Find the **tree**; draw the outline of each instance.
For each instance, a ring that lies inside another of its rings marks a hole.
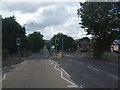
[[[120,20],[119,16],[120,8],[120,2],[106,2],[108,3],[104,2],[87,2],[83,3],[80,3],[81,8],[78,9],[78,13],[77,13],[80,18],[81,15],[81,23],[78,23],[82,25],[81,27],[88,33],[86,34],[90,34],[93,35],[94,41],[95,39],[94,48],[94,56],[98,58],[100,58],[104,51],[105,50],[109,47],[110,47],[110,46],[114,39],[120,39]]]
[[[40,32],[33,32],[33,33],[28,35],[27,38],[27,43],[28,49],[32,51],[33,52],[38,52],[44,47],[45,43],[43,39],[43,35],[40,34]]]
[[[9,54],[12,54],[17,52],[16,39],[17,38],[21,38],[21,44],[20,49],[21,51],[24,47],[25,49],[25,38],[26,40],[25,31],[25,27],[21,27],[19,24],[18,22],[17,24],[15,17],[13,16],[11,17],[9,17],[2,19],[2,43],[3,55],[5,50],[5,52],[9,52]]]
[[[87,37],[82,37],[84,38],[79,39],[80,42],[85,41],[90,42],[90,39]]]
[[[55,35],[51,38],[51,41],[50,39],[51,44],[55,46],[55,40],[58,39],[59,39],[59,50],[62,50],[62,38],[63,40],[63,44],[64,50],[72,49],[74,46],[74,39],[73,38],[63,34],[64,33],[59,33]]]
[[[50,40],[45,40],[45,44],[47,49],[50,51],[50,47],[51,49],[50,45],[51,46]]]

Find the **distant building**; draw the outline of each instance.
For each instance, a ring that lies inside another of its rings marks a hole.
[[[89,51],[90,47],[90,43],[86,41],[82,41],[81,44],[80,51],[86,52]]]
[[[120,53],[120,40],[114,40],[111,46],[111,52],[116,52]]]

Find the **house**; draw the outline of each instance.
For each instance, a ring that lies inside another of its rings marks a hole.
[[[114,40],[111,46],[111,52],[115,52],[120,53],[120,40]]]
[[[82,41],[81,44],[80,51],[86,52],[89,51],[90,47],[90,43],[86,41]]]

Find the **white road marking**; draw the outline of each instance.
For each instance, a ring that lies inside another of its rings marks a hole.
[[[61,78],[62,78],[68,82],[73,85],[76,85],[74,83],[63,77],[63,73],[60,69],[61,73]]]
[[[73,84],[68,86],[69,87],[78,87],[76,84],[63,77],[63,71],[57,68],[56,69],[57,65],[55,63],[54,66],[55,64],[54,69],[61,72],[61,78],[70,83],[71,84]],[[54,62],[50,63],[53,64],[53,63]]]
[[[84,63],[76,61],[76,63],[83,65],[86,65]]]
[[[75,56],[69,55],[65,55],[69,57],[73,57]]]
[[[59,64],[55,62],[58,66],[59,66]]]
[[[67,87],[71,88],[74,87],[72,88],[77,87],[78,89],[78,85],[70,85]]]
[[[107,74],[107,75],[112,77],[116,79],[120,79],[118,77],[110,74]]]
[[[53,64],[53,61],[50,63]]]
[[[80,86],[80,88],[83,88],[83,86]]]
[[[4,80],[6,77],[6,72],[3,77],[0,81]]]
[[[22,62],[20,63],[22,64],[26,62],[26,61]]]
[[[101,71],[97,69],[92,66],[88,66],[88,68],[90,68],[96,71]]]
[[[0,79],[0,83],[2,80],[3,79]]]
[[[3,67],[3,69],[4,69],[8,67]]]
[[[71,76],[62,68],[61,68],[64,73],[65,71],[66,75],[68,75],[69,78]]]
[[[13,68],[15,65],[12,65]]]

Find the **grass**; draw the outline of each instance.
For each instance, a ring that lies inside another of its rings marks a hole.
[[[102,58],[112,59],[116,59],[117,55],[105,54],[104,55],[103,53]],[[93,54],[88,53],[88,56],[93,56]]]
[[[75,54],[77,52],[64,52],[67,54]]]
[[[116,55],[105,54],[101,57],[103,58],[107,58],[116,59]]]
[[[117,55],[108,54],[104,54],[103,53],[102,58],[111,59],[116,59],[117,57]],[[94,53],[86,52],[80,52],[79,54],[83,56],[90,57],[94,57],[93,54]],[[64,52],[67,54],[75,54],[77,52]]]

